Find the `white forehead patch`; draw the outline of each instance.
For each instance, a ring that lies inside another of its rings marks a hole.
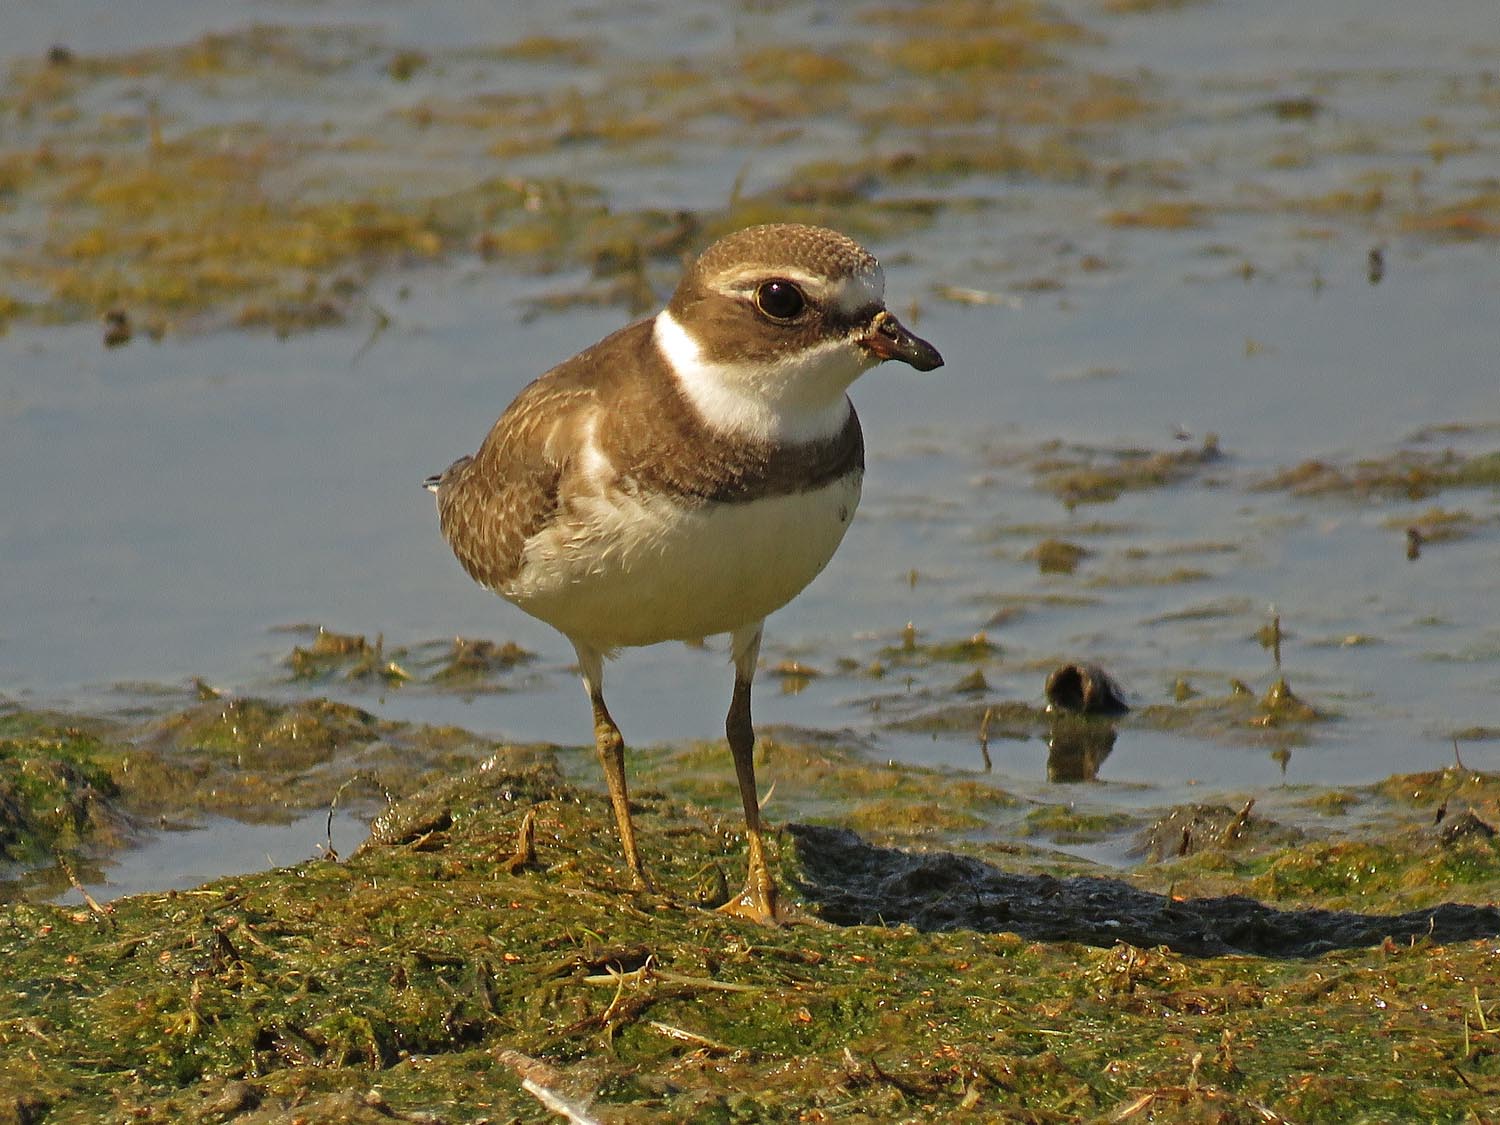
[[[871,271],[840,279],[833,287],[833,297],[832,304],[842,312],[851,314],[872,304],[882,304],[884,299],[884,272],[877,266]]]

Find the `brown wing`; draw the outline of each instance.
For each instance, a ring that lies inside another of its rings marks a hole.
[[[570,414],[593,403],[594,390],[545,377],[526,387],[493,427],[477,454],[457,460],[440,478],[436,489],[441,531],[466,571],[479,583],[499,591],[517,575],[525,542],[549,523],[558,512],[558,483],[568,465],[563,443],[550,440]]]
[[[442,532],[467,572],[480,583],[500,592],[519,572],[524,544],[559,515],[559,485],[569,469],[583,414],[592,414],[604,394],[615,389],[651,355],[651,322],[647,319],[625,327],[548,372],[522,390],[494,426],[474,457],[459,459],[438,478],[436,489]]]

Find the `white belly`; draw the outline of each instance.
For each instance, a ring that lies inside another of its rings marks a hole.
[[[789,602],[824,568],[844,536],[860,498],[861,474],[855,473],[818,490],[738,504],[711,504],[686,510],[660,499],[639,500],[616,493],[582,502],[577,520],[556,525],[527,541],[520,574],[501,594],[566,635],[601,649],[694,639],[734,630],[757,621]]]

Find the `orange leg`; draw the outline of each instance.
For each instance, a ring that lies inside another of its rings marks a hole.
[[[650,889],[651,885],[645,873],[638,850],[629,808],[624,763],[624,744],[622,735],[606,708],[601,692],[591,685],[589,693],[594,719],[596,749],[605,777],[626,862],[632,876],[632,882],[637,888]]]
[[[747,678],[737,673],[731,705],[726,720],[726,733],[733,758],[744,810],[749,857],[747,882],[743,891],[719,908],[721,912],[772,925],[792,920],[777,905],[777,892],[765,855],[757,787],[755,777],[753,755],[755,737],[752,725],[750,705],[751,685]]]

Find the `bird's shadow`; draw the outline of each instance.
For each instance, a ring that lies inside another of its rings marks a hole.
[[[1077,942],[1104,947],[1123,942],[1142,947],[1164,946],[1191,957],[1239,954],[1278,958],[1302,958],[1337,950],[1419,938],[1445,943],[1500,935],[1500,908],[1450,903],[1391,916],[1324,910],[1281,910],[1243,896],[1179,900],[1139,889],[1114,878],[1010,874],[976,858],[949,853],[912,853],[871,845],[847,830],[791,823],[786,827],[796,840],[801,872],[799,890],[825,920],[838,924],[909,924],[923,931],[1010,931],[1032,940]]]

